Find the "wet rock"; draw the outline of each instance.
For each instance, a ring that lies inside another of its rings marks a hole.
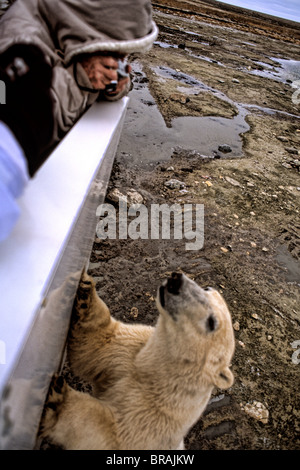
[[[293,166],[288,163],[284,162],[283,161],[282,166],[287,169],[291,169],[292,167]]]
[[[232,81],[234,83],[238,84],[241,82],[237,79],[233,78]]]
[[[225,176],[225,180],[229,183],[234,186],[241,187],[241,184],[239,182],[232,178],[227,176]]]
[[[132,318],[137,318],[139,313],[138,308],[136,307],[132,307],[130,311],[130,316],[134,317]]]
[[[282,142],[289,142],[289,139],[287,137],[283,136],[277,136],[277,139],[281,141]]]
[[[181,189],[185,188],[185,183],[176,179],[172,179],[165,182],[164,185],[170,189]]]
[[[131,189],[127,191],[127,199],[129,204],[143,204],[144,202],[144,197],[134,189]]]
[[[109,192],[107,196],[107,199],[114,203],[119,203],[119,201],[122,201],[127,202],[127,205],[138,204],[143,204],[144,200],[143,196],[135,190],[134,189],[130,189],[125,193],[121,192],[118,188],[115,188]]]
[[[265,406],[265,405],[260,402],[256,401],[253,401],[253,403],[247,403],[244,407],[242,404],[241,409],[251,417],[263,423],[263,424],[267,424],[268,422],[269,416],[269,412]]]
[[[141,100],[145,105],[150,106],[154,106],[156,104],[155,101],[147,100]]]
[[[228,153],[232,152],[232,148],[229,145],[225,144],[221,144],[223,145],[219,145],[218,150],[223,153]]]
[[[107,199],[112,202],[117,203],[119,203],[119,200],[125,201],[126,200],[126,196],[120,190],[116,188],[112,189],[107,195]]]
[[[288,153],[293,154],[298,154],[298,150],[296,148],[290,147],[285,147],[285,149]]]

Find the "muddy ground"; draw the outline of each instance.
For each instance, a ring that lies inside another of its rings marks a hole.
[[[231,310],[236,338],[236,350],[232,365],[236,381],[229,391],[216,390],[203,416],[186,437],[186,447],[191,450],[242,449],[299,449],[299,347],[300,228],[299,213],[300,181],[299,177],[300,111],[294,82],[300,79],[299,64],[300,53],[299,30],[289,30],[285,40],[278,38],[278,27],[266,21],[252,27],[245,12],[235,23],[235,16],[220,10],[211,16],[202,17],[189,13],[198,2],[165,2],[155,2],[153,14],[161,32],[151,52],[131,58],[134,72],[134,85],[109,187],[107,201],[116,204],[116,188],[131,201],[129,190],[137,191],[150,211],[151,203],[204,204],[204,246],[198,250],[186,250],[187,239],[177,240],[101,240],[96,237],[90,261],[90,274],[96,279],[98,291],[116,317],[127,322],[144,322],[155,325],[157,314],[154,300],[158,285],[173,271],[183,271],[203,286],[214,286],[223,294]],[[185,12],[157,8],[159,3],[176,6],[181,3]],[[182,183],[172,189],[165,183],[175,179]],[[226,27],[216,20],[218,13]],[[253,418],[254,409],[261,411]]]
[[[300,52],[299,30],[293,25],[283,26],[259,16],[253,25],[253,16],[214,8],[198,9],[203,2],[181,2],[163,1],[154,3],[154,17],[160,29],[160,35],[151,51],[143,55],[131,56],[134,84],[106,200],[117,207],[116,188],[132,202],[132,190],[136,191],[150,212],[151,204],[194,204],[204,205],[204,246],[196,250],[187,250],[187,239],[175,240],[130,239],[102,240],[96,236],[88,270],[97,282],[97,289],[115,317],[126,322],[141,322],[154,325],[157,318],[155,299],[157,287],[173,271],[185,272],[202,286],[213,286],[223,294],[231,311],[236,337],[236,350],[232,364],[236,383],[226,392],[216,389],[204,414],[191,430],[184,441],[188,450],[294,450],[300,448],[299,400],[300,334],[299,322],[300,252],[300,224],[299,217],[300,111],[295,81],[300,80],[299,64]],[[71,384],[78,383],[69,374],[66,365],[66,374]],[[177,184],[165,185],[171,180],[179,180]],[[159,8],[159,5],[172,7],[177,9]]]
[[[299,322],[300,252],[300,231],[299,208],[300,186],[299,170],[300,160],[300,82],[300,28],[295,23],[285,22],[224,5],[220,8],[214,1],[183,1],[161,0],[153,3],[155,20],[160,28],[160,35],[151,51],[146,54],[131,57],[134,85],[109,186],[107,201],[116,205],[116,188],[132,203],[132,189],[138,192],[150,212],[151,203],[162,204],[200,204],[204,206],[204,246],[197,250],[187,250],[185,237],[181,240],[153,240],[149,239],[101,240],[96,236],[88,271],[96,280],[99,293],[109,306],[114,316],[126,322],[141,322],[154,325],[157,318],[155,299],[157,287],[173,271],[185,272],[202,286],[213,286],[223,294],[231,311],[236,338],[236,350],[232,364],[236,382],[226,393],[216,389],[204,414],[191,430],[184,441],[188,450],[300,450],[299,402],[300,332]],[[77,388],[89,391],[88,385],[71,376],[66,363],[64,372],[69,382]],[[1,2],[1,13],[10,2]],[[54,448],[48,443],[44,443],[44,448]],[[181,181],[167,186],[170,180]]]

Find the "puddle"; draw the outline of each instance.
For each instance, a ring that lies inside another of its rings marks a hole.
[[[208,414],[212,411],[214,411],[222,407],[226,407],[230,405],[231,404],[231,400],[230,396],[224,395],[226,394],[221,394],[221,395],[214,397],[213,397],[209,400],[208,404],[204,413],[204,415]]]
[[[206,428],[204,432],[204,437],[208,439],[213,439],[217,437],[223,436],[225,434],[234,434],[235,430],[235,425],[234,421],[227,420],[229,421],[224,421],[216,425],[211,425]]]
[[[274,115],[278,114],[289,118],[293,118],[300,119],[300,116],[295,114],[289,113],[285,111],[282,111],[266,107],[264,107],[257,105],[247,104],[243,104],[242,106],[247,109],[252,110],[254,110],[259,113],[263,114]]]
[[[244,45],[249,46],[249,45],[253,47],[257,47],[257,44],[252,42],[243,41],[241,44]]]
[[[187,34],[198,38],[197,39],[196,41],[191,40],[193,41],[191,42],[197,42],[197,44],[200,44],[208,46],[210,45],[210,43],[202,38],[200,34],[195,32],[189,31],[183,31]]]
[[[184,148],[192,148],[197,150],[208,157],[213,157],[217,154],[218,146],[225,144],[230,146],[233,151],[226,155],[230,157],[242,157],[243,153],[242,148],[242,142],[240,134],[246,132],[250,127],[246,124],[241,124],[248,112],[244,111],[242,116],[240,114],[232,119],[216,117],[181,117],[175,118],[172,122],[172,130],[176,137],[177,144]]]
[[[273,58],[271,59],[280,64],[279,68],[276,65],[277,73],[279,74],[279,78],[284,82],[288,80],[292,82],[300,79],[300,61],[283,59]]]
[[[300,79],[300,61],[286,59],[270,58],[270,60],[274,61],[274,64],[270,64],[262,61],[254,61],[251,71],[244,67],[239,69],[247,73],[285,83],[291,83]],[[219,66],[226,67],[223,63],[215,59],[202,55],[198,55],[188,48],[184,49],[189,53],[189,55],[195,58],[219,65]],[[163,48],[177,48],[179,46],[165,42],[158,41],[153,43]],[[195,41],[199,44],[209,46],[209,43],[204,41]],[[187,32],[189,35],[200,36],[196,33],[191,32]],[[252,43],[242,43],[247,44],[254,46]],[[259,68],[254,68],[256,64]]]
[[[176,45],[165,42],[160,41],[156,41],[155,40],[154,45],[157,45],[162,48],[178,48],[178,46]]]
[[[209,91],[230,103],[238,109],[238,115],[231,119],[210,116],[202,117],[178,117],[172,120],[171,128],[167,127],[163,118],[146,84],[147,79],[138,63],[134,62],[132,66],[137,78],[134,81],[134,89],[129,93],[130,100],[119,148],[122,149],[122,154],[127,156],[130,164],[147,165],[166,160],[170,158],[174,150],[179,147],[185,150],[195,150],[204,156],[213,158],[217,155],[224,158],[243,157],[241,134],[249,130],[249,126],[244,120],[249,111],[230,100],[222,93],[207,86],[203,83],[188,75],[165,67],[160,67],[155,71],[159,75],[166,78],[174,78],[185,85],[189,85],[193,93]],[[229,145],[233,151],[225,155],[218,152],[218,147],[225,144]]]
[[[197,88],[202,91],[206,91],[217,92],[217,91],[191,76],[182,72],[173,69],[165,66],[157,66],[159,67],[154,67],[153,70],[156,74],[157,75],[163,78],[170,78],[180,82],[186,85],[192,86]]]
[[[300,262],[295,259],[288,250],[285,246],[281,245],[277,250],[276,260],[277,260],[279,266],[283,269],[285,278],[287,282],[294,283],[300,286]]]
[[[297,80],[300,80],[300,61],[274,58],[269,58],[274,62],[274,66],[263,62],[258,61],[255,63],[265,68],[262,70],[256,69],[249,71],[249,73],[260,76],[266,78],[285,83],[291,83]]]

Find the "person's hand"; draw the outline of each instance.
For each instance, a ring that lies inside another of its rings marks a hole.
[[[93,88],[99,90],[105,90],[106,86],[110,84],[112,80],[113,81],[118,81],[116,90],[108,94],[117,94],[122,91],[124,87],[129,80],[128,76],[119,80],[118,79],[117,68],[118,70],[118,57],[112,56],[106,54],[102,55],[98,54],[99,55],[90,56],[82,60],[81,64],[87,74],[89,79],[92,84]],[[128,73],[131,71],[131,67],[127,65],[127,69]]]
[[[126,85],[129,81],[130,80],[129,77],[125,77],[118,80],[117,83],[116,89],[113,91],[106,91],[107,94],[112,96],[117,95],[122,92]],[[126,68],[127,73],[130,73],[132,69],[130,65],[128,65],[127,63]]]

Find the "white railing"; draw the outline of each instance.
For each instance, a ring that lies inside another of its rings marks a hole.
[[[95,103],[76,124],[59,145],[30,182],[19,202],[22,215],[9,239],[0,244],[0,407],[0,449],[32,449],[35,445],[40,418],[52,375],[58,370],[62,362],[72,307],[82,269],[86,266],[92,247],[97,222],[96,211],[99,204],[103,202],[124,119],[128,98],[115,102]]]

